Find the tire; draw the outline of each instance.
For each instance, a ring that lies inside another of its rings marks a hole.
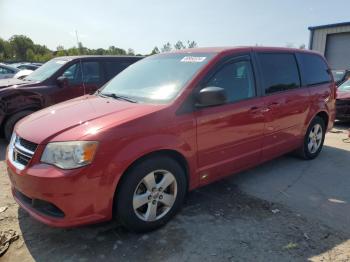
[[[118,219],[124,227],[131,231],[138,232],[146,232],[154,230],[166,224],[180,209],[186,194],[187,188],[187,182],[184,170],[177,161],[165,156],[157,156],[145,160],[137,164],[128,171],[118,187],[114,203],[114,210]],[[161,187],[163,184],[164,188]]]
[[[8,118],[4,126],[4,135],[6,140],[9,141],[10,141],[15,124],[20,120],[26,116],[27,116],[33,113],[35,111],[28,110],[24,110],[26,111],[21,111],[17,113],[16,113]]]
[[[310,160],[315,158],[318,156],[322,149],[325,137],[326,130],[324,121],[321,117],[317,116],[312,120],[312,121],[309,126],[305,135],[302,147],[299,150],[299,157],[300,155],[303,159]]]

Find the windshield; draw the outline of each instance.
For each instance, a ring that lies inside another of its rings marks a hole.
[[[343,78],[345,74],[345,70],[332,70],[332,72],[335,82],[341,81]]]
[[[64,64],[68,62],[70,60],[56,59],[52,59],[40,67],[36,70],[31,73],[31,74],[24,78],[24,80],[35,81],[40,81],[40,82],[45,80],[48,78],[64,65]]]
[[[130,66],[115,77],[108,83],[105,86],[101,92],[101,94],[114,94],[117,96],[121,96],[126,97],[138,102],[153,103],[159,103],[163,104],[171,101],[178,95],[185,85],[215,54],[211,53],[189,54],[184,53],[182,54],[171,54],[152,56],[144,59]]]
[[[350,79],[348,80],[338,87],[338,90],[343,91],[350,91]]]

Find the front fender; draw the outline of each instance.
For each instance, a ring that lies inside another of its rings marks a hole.
[[[153,135],[144,137],[131,141],[120,148],[116,148],[116,152],[111,160],[111,165],[110,169],[118,170],[118,174],[113,181],[115,189],[121,177],[130,166],[137,160],[152,153],[164,150],[169,150],[174,151],[182,155],[188,164],[189,178],[190,183],[189,188],[197,186],[196,180],[197,180],[194,176],[196,168],[195,151],[194,144],[191,143],[191,141],[186,141],[177,136],[168,134],[160,134],[158,135]]]
[[[103,170],[100,182],[102,186],[106,186],[110,191],[106,192],[109,196],[114,196],[120,181],[128,168],[139,159],[150,154],[164,150],[172,150],[182,155],[187,162],[188,166],[189,186],[189,190],[193,189],[199,185],[199,180],[197,175],[196,177],[196,162],[193,145],[191,142],[185,141],[174,135],[160,135],[153,135],[141,137],[130,141],[127,140],[116,143],[116,147],[111,151],[103,150],[109,146],[104,145],[100,145],[98,150],[102,152],[98,157],[99,159],[95,162],[103,163]],[[107,209],[112,210],[113,208],[113,199],[112,197],[108,203]]]
[[[11,115],[20,111],[31,109],[41,109],[44,105],[44,99],[42,95],[38,93],[30,91],[18,90],[14,88],[8,89],[0,91],[0,111],[2,115],[7,116]]]

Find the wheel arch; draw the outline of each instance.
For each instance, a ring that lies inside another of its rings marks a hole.
[[[162,149],[154,151],[145,154],[141,156],[132,162],[124,171],[116,184],[114,191],[113,202],[112,204],[113,208],[112,207],[113,216],[115,216],[115,206],[114,204],[119,191],[120,185],[122,185],[123,181],[126,177],[128,172],[135,166],[143,161],[144,161],[153,157],[160,156],[166,156],[178,162],[183,169],[186,177],[186,192],[188,191],[190,182],[189,165],[188,161],[186,160],[185,156],[176,150],[172,149]]]
[[[31,105],[29,105],[25,107],[21,108],[18,110],[12,112],[8,114],[6,114],[1,124],[1,132],[4,132],[4,128],[8,120],[14,115],[19,113],[23,111],[30,111],[34,112],[39,110],[42,109],[42,108],[35,104]]]
[[[315,116],[315,117],[317,116],[321,118],[324,122],[325,126],[326,131],[327,130],[329,122],[329,117],[328,113],[324,111],[322,111],[318,112]]]

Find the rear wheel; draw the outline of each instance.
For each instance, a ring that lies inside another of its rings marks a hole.
[[[323,146],[325,135],[326,130],[324,120],[320,117],[316,116],[310,124],[305,135],[303,144],[302,148],[300,148],[299,152],[302,158],[307,159],[312,159],[316,158],[321,151]]]
[[[115,201],[115,209],[117,217],[124,226],[131,231],[140,232],[150,231],[160,227],[169,221],[176,213],[180,208],[184,199],[186,191],[186,179],[184,171],[177,161],[167,157],[160,156],[148,159],[131,168],[125,175],[125,177],[119,186]]]
[[[28,110],[24,110],[26,111],[21,111],[9,117],[4,126],[4,135],[6,140],[9,141],[10,141],[13,130],[16,123],[23,118],[33,113],[35,111]]]

